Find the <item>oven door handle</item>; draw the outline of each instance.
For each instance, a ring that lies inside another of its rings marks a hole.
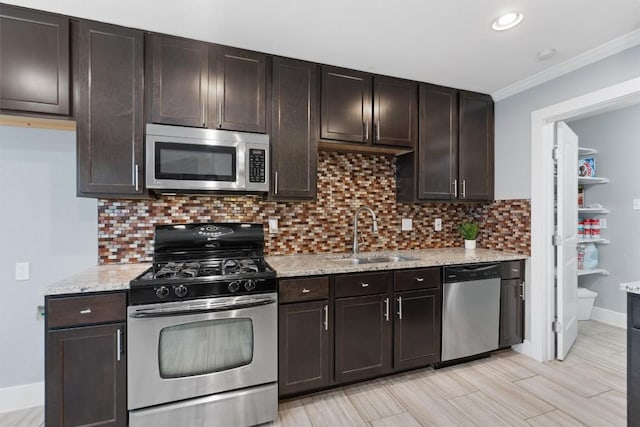
[[[272,304],[276,302],[276,298],[265,298],[265,299],[242,302],[237,302],[226,304],[185,307],[177,307],[169,309],[164,308],[146,309],[136,311],[130,314],[129,317],[134,318],[152,318],[173,316],[189,314],[213,312],[220,312],[244,309]]]

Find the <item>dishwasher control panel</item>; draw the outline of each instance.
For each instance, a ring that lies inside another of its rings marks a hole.
[[[444,275],[444,282],[447,283],[488,279],[497,278],[501,278],[501,265],[498,263],[483,263],[481,264],[471,264],[455,266],[444,267],[443,271]]]

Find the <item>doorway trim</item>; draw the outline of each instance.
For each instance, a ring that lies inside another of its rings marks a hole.
[[[531,282],[526,309],[530,316],[530,337],[520,346],[519,351],[539,361],[553,360],[555,356],[555,336],[552,330],[555,308],[554,275],[555,262],[552,238],[554,231],[554,186],[553,167],[554,125],[556,121],[581,118],[640,103],[640,77],[638,77],[531,112],[531,251]]]

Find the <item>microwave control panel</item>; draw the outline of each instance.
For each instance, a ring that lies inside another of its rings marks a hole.
[[[265,183],[266,165],[266,151],[261,149],[255,149],[251,148],[249,151],[249,182],[254,183]]]

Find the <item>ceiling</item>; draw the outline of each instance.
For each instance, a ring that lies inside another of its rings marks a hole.
[[[631,33],[633,44],[640,43],[640,0],[391,0],[108,0],[4,0],[9,3],[158,32],[166,33],[275,54],[487,93],[495,93],[569,61],[612,40]],[[524,21],[517,27],[504,33],[490,30],[491,21],[499,15],[514,10],[524,11]],[[536,52],[552,47],[558,51],[553,58],[543,61],[536,60]]]

